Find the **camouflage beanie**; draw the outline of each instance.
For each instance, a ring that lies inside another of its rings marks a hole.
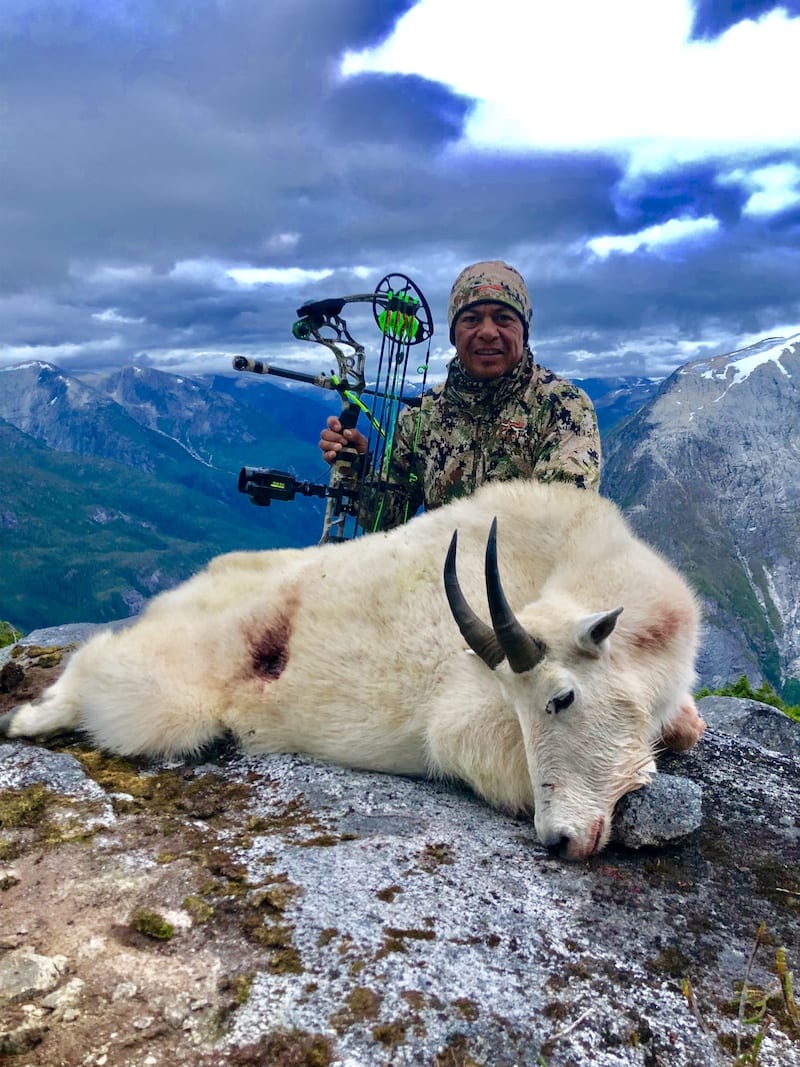
[[[506,304],[517,313],[523,324],[524,340],[527,345],[532,314],[531,301],[525,281],[513,267],[501,261],[483,261],[467,267],[458,275],[452,287],[448,308],[448,319],[451,343],[455,343],[455,322],[459,314],[467,308],[479,303],[496,302]]]

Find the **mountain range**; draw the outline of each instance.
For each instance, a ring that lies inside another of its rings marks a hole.
[[[700,663],[701,678],[711,685],[746,674],[753,680],[766,680],[791,703],[800,702],[800,334],[787,338],[768,338],[743,350],[682,366],[661,384],[655,396],[608,434],[604,442],[603,492],[621,505],[635,529],[681,567],[701,595],[705,618],[705,634]]]
[[[0,616],[23,630],[76,620],[105,621],[136,612],[149,597],[183,579],[221,551],[303,545],[321,525],[322,503],[302,498],[290,507],[255,508],[237,489],[239,468],[260,465],[289,470],[303,478],[326,476],[326,468],[312,439],[296,430],[306,418],[319,430],[329,409],[262,381],[241,395],[258,397],[255,406],[239,398],[239,390],[214,380],[194,380],[136,366],[82,379],[48,363],[32,362],[0,370],[0,468],[3,472],[3,491],[0,497]]]

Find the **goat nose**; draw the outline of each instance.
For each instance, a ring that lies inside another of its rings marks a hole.
[[[546,847],[549,852],[560,858],[564,858],[568,854],[572,839],[565,833],[554,837],[546,842]]]

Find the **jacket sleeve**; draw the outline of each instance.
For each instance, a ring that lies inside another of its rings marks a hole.
[[[601,462],[601,444],[595,409],[589,397],[576,386],[565,382],[562,387],[550,394],[547,417],[540,440],[535,467],[536,478],[544,482],[559,481],[574,484],[580,488],[599,490]]]
[[[424,501],[422,482],[415,468],[414,455],[414,437],[416,426],[416,411],[404,407],[398,418],[389,458],[380,472],[371,471],[367,474],[359,511],[358,521],[366,532],[387,530],[403,524],[415,514]]]

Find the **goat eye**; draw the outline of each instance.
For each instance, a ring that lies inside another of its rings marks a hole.
[[[574,702],[575,696],[573,689],[554,697],[547,703],[546,710],[548,714],[557,713],[569,707]]]

